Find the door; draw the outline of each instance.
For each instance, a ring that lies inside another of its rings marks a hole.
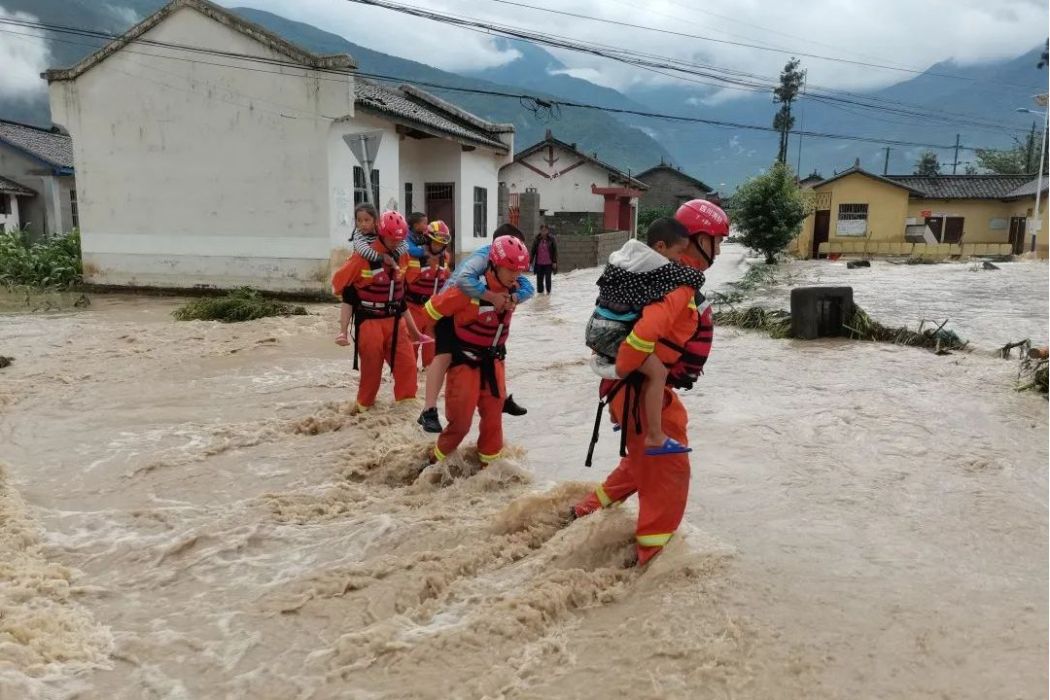
[[[462,249],[459,239],[456,234],[455,219],[455,210],[454,183],[425,183],[425,213],[429,220],[442,220],[447,224],[453,236],[453,259],[457,258]]]
[[[936,242],[940,242],[942,238],[944,223],[944,217],[927,217],[925,220],[926,229],[933,237]]]
[[[940,242],[950,244],[959,244],[963,238],[964,230],[964,217],[948,217],[945,219],[944,232],[944,237]]]
[[[1024,253],[1024,246],[1026,230],[1026,217],[1012,217],[1010,221],[1010,226],[1009,241],[1012,246],[1014,255],[1020,255]]]
[[[830,210],[822,210],[815,213],[814,228],[811,257],[815,259],[820,257],[819,248],[820,244],[829,241]]]

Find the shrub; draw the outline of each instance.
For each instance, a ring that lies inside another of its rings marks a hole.
[[[175,310],[172,315],[179,321],[198,320],[212,320],[228,323],[248,321],[266,317],[280,316],[307,315],[305,307],[285,303],[263,297],[259,291],[248,287],[243,287],[220,297],[203,298],[192,301]]]
[[[79,233],[75,230],[66,235],[47,238],[34,243],[24,229],[0,233],[0,285],[11,287],[24,286],[39,288],[68,288],[82,282],[82,265]]]

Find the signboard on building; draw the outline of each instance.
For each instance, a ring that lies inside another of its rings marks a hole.
[[[858,236],[862,237],[866,235],[867,223],[867,219],[850,220],[838,219],[835,233],[839,236]]]

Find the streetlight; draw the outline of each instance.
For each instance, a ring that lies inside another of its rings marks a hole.
[[[1016,111],[1020,113],[1026,113],[1037,114],[1042,117],[1043,129],[1040,151],[1040,157],[1037,180],[1036,199],[1032,225],[1031,252],[1035,253],[1037,245],[1037,235],[1041,225],[1040,209],[1043,173],[1047,133],[1047,112],[1025,108],[1017,108]]]

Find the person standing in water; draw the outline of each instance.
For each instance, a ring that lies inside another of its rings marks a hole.
[[[537,293],[541,294],[545,293],[549,295],[552,287],[552,274],[557,271],[558,261],[557,241],[547,224],[540,225],[539,233],[534,241],[530,252],[537,281]]]

